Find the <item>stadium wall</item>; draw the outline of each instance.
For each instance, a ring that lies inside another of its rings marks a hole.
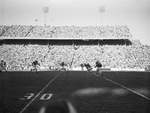
[[[48,45],[130,45],[132,44],[130,40],[128,39],[85,39],[87,40],[83,39],[68,39],[70,38],[66,39],[44,39],[46,38],[42,39],[43,38],[28,39],[24,38],[23,40],[23,38],[19,39],[18,37],[18,39],[12,38],[13,39],[9,38],[11,39],[1,39],[0,42],[1,46],[3,44],[25,44],[25,45],[29,44],[33,44]]]

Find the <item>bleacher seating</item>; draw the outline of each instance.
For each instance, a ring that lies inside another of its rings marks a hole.
[[[125,46],[117,45],[105,45],[101,46],[91,45],[92,46],[81,45],[78,49],[74,49],[74,47],[70,45],[55,45],[51,46],[45,45],[1,45],[0,48],[0,60],[3,60],[7,62],[8,68],[8,69],[13,70],[25,70],[25,69],[29,70],[32,61],[37,60],[39,61],[42,67],[48,68],[49,66],[57,68],[61,62],[64,62],[75,67],[79,67],[81,63],[89,62],[92,66],[94,66],[96,61],[99,60],[103,63],[103,67],[118,68],[127,68],[138,69],[143,68],[143,69],[149,65],[150,65],[150,46],[143,46],[137,47],[132,45],[130,46],[123,45]]]
[[[132,40],[133,44],[128,46],[126,45],[99,45],[101,46],[95,45],[79,45],[76,49],[71,45],[40,45],[30,44],[22,45],[8,44],[10,45],[4,44],[0,45],[0,60],[3,60],[7,62],[8,69],[13,70],[29,70],[32,61],[37,60],[40,62],[41,66],[46,68],[49,67],[57,68],[61,62],[65,62],[70,66],[79,67],[81,63],[89,62],[93,67],[98,59],[103,65],[103,67],[118,68],[134,68],[132,69],[144,68],[150,65],[150,46],[143,45],[137,40]],[[13,25],[11,26],[0,26],[0,37],[20,37],[27,38],[25,37],[39,38],[37,37],[51,38],[53,39],[62,37],[67,38],[80,38],[97,37],[101,37],[104,39],[109,37],[114,38],[112,37],[118,38],[116,37],[122,38],[126,37],[127,38],[132,36],[127,26],[79,26],[44,26],[46,27],[40,26]]]
[[[88,37],[97,38],[99,37],[104,38],[121,38],[127,37],[125,38],[132,37],[132,36],[130,32],[128,27],[126,26],[116,26],[118,25],[112,26],[34,26],[16,25],[11,25],[6,31],[6,27],[5,26],[1,26],[1,37],[26,37],[39,38],[37,37],[44,38],[61,38],[59,37],[68,38],[90,38]]]

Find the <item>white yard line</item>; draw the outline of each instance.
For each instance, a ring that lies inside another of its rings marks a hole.
[[[30,105],[42,92],[55,80],[62,72],[59,73],[51,80],[49,82],[37,95],[24,107],[19,113],[23,113]]]
[[[134,93],[135,94],[140,96],[148,100],[150,100],[150,98],[147,97],[129,88],[116,82],[105,77],[101,77],[108,81],[120,86]]]

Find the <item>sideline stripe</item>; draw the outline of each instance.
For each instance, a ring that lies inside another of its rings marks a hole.
[[[147,97],[131,89],[118,83],[111,80],[107,78],[103,77],[105,79],[111,82],[124,88],[140,96],[148,100],[150,100],[150,98]]]
[[[59,73],[51,80],[49,82],[37,95],[24,107],[19,113],[23,113],[30,105],[42,92],[48,87],[48,85],[52,83],[62,72]]]
[[[150,98],[147,97],[129,88],[116,82],[109,79],[105,77],[101,77],[104,78],[106,80],[111,82],[124,88],[142,97],[148,100],[150,100]]]

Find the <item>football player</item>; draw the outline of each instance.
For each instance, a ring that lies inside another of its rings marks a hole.
[[[84,69],[84,64],[80,64],[82,72]]]
[[[84,65],[89,73],[90,72],[91,72],[93,68],[91,67],[89,63],[85,63]]]
[[[103,75],[101,71],[102,63],[101,65],[100,61],[97,61],[96,64],[95,68],[96,67],[97,68],[96,71],[96,75],[101,75],[103,78]]]
[[[0,73],[3,69],[4,70],[7,72],[7,67],[6,69],[7,65],[6,67],[6,61],[5,63],[2,59],[0,65]]]
[[[30,70],[32,71],[35,70],[38,74],[37,69],[37,67],[40,66],[40,63],[36,60],[32,62],[32,67],[34,68]]]
[[[66,66],[68,65],[63,62],[60,64],[61,68],[60,71],[67,71],[65,67]]]

